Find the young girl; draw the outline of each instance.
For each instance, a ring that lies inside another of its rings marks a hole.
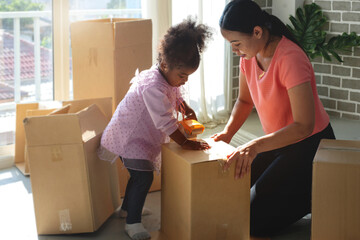
[[[98,152],[101,159],[114,161],[119,156],[129,172],[130,176],[121,208],[122,215],[127,215],[126,220],[125,230],[132,239],[150,239],[150,235],[144,228],[141,222],[141,214],[147,194],[153,180],[153,170],[160,171],[160,153],[162,144],[169,141],[169,137],[185,149],[200,150],[210,148],[206,142],[187,139],[178,128],[178,123],[175,112],[182,111],[187,119],[196,119],[195,112],[187,105],[181,96],[179,88],[187,82],[189,75],[195,72],[199,65],[201,53],[205,47],[205,43],[212,35],[208,27],[202,24],[196,25],[195,21],[190,18],[169,29],[160,43],[158,55],[158,63],[147,70],[143,71],[132,79],[132,85],[124,98],[118,106],[110,122],[104,132],[101,139],[101,145]]]
[[[213,136],[214,139],[229,142],[248,117],[254,105],[266,135],[253,140],[237,148],[228,158],[226,168],[232,164],[236,164],[235,178],[240,178],[251,171],[251,179],[250,232],[252,237],[270,237],[276,235],[285,228],[300,219],[311,211],[312,162],[321,138],[335,138],[328,116],[317,94],[315,77],[312,65],[307,56],[286,27],[278,18],[264,11],[252,0],[235,0],[229,2],[223,12],[220,22],[221,33],[226,40],[230,42],[233,51],[241,58],[239,80],[240,92],[229,121],[223,131]]]

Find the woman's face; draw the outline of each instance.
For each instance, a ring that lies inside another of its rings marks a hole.
[[[198,69],[196,68],[176,67],[169,69],[167,65],[162,63],[161,65],[160,63],[160,68],[162,73],[169,84],[170,85],[174,87],[178,87],[185,84],[188,80],[188,77]]]
[[[262,30],[260,27],[256,27],[255,26],[254,31],[251,35],[235,31],[225,30],[226,29],[221,29],[221,33],[224,38],[231,44],[232,50],[235,54],[246,59],[250,59],[253,57],[262,50],[263,46],[262,35]]]

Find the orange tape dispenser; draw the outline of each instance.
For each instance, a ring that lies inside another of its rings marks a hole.
[[[184,120],[180,121],[181,125],[183,126],[185,133],[191,136],[193,135],[197,135],[203,133],[205,127],[197,121],[195,120],[190,119],[188,120]]]

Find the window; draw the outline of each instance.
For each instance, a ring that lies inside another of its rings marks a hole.
[[[53,79],[52,48],[52,13],[51,15],[52,4],[51,0],[34,1],[24,0],[14,0],[12,1],[0,0],[0,146],[14,143],[15,119],[15,102],[21,102],[40,101],[52,99],[53,93]]]
[[[59,6],[65,9],[63,16],[69,16],[68,24],[75,21],[91,19],[123,17],[128,18],[141,18],[141,0],[63,0],[54,2],[50,0],[0,0],[0,146],[11,144],[15,143],[15,111],[16,103],[54,100],[54,96],[58,90],[56,70],[60,72],[67,72],[60,68],[64,66],[69,68],[69,77],[63,76],[62,85],[69,88],[61,91],[68,91],[68,96],[72,99],[72,88],[71,49],[69,50],[68,59],[61,59],[68,64],[57,63],[57,56],[61,51],[52,36],[63,35],[64,29],[68,31],[64,36],[69,36],[68,41],[63,41],[63,45],[69,44],[65,49],[69,49],[70,43],[70,26],[60,26],[64,21],[59,20],[57,13]]]

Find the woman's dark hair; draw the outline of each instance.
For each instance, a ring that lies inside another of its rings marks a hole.
[[[209,27],[203,24],[196,25],[196,21],[189,16],[187,19],[180,23],[168,29],[167,33],[165,34],[160,43],[158,51],[158,61],[160,64],[163,60],[168,65],[170,69],[177,67],[197,68],[199,66],[200,58],[200,54],[205,48],[205,42],[212,37],[212,33]]]
[[[222,29],[233,31],[237,31],[243,33],[252,34],[255,26],[260,26],[260,27],[268,29],[270,35],[278,36],[280,37],[284,36],[295,43],[301,48],[301,46],[292,34],[281,20],[275,16],[268,13],[260,8],[256,3],[251,0],[233,0],[226,5],[222,15],[220,19],[219,24]]]

